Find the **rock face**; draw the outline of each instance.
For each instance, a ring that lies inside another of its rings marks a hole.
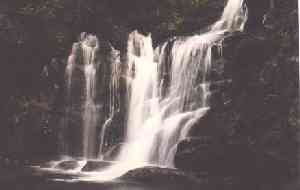
[[[165,187],[171,186],[176,189],[182,189],[183,187],[191,189],[195,189],[200,187],[199,186],[201,182],[196,178],[191,175],[175,169],[162,168],[156,167],[143,167],[145,168],[140,168],[132,170],[123,175],[120,179],[122,180],[126,180],[148,184],[155,185],[161,185],[162,187],[167,186]]]
[[[299,64],[298,53],[298,37],[294,37],[298,34],[296,12],[291,3],[284,3],[280,1],[275,1],[275,6],[271,10],[269,6],[270,1],[248,1],[249,19],[244,33],[237,33],[226,38],[223,42],[223,57],[215,56],[212,67],[212,79],[210,103],[211,109],[195,125],[190,132],[190,138],[183,140],[178,146],[174,165],[182,170],[199,173],[207,173],[208,177],[219,176],[233,179],[234,184],[242,184],[250,189],[280,189],[281,185],[297,177],[298,159],[297,151],[299,144],[297,134],[299,130],[299,116],[295,115],[299,103],[298,78],[298,68]],[[264,14],[267,22],[262,22]]]
[[[179,189],[177,190],[186,189],[205,189],[209,190],[222,189],[248,189],[250,190],[256,186],[251,186],[245,187],[244,183],[239,176],[234,176],[226,175],[228,176],[216,175],[212,176],[205,172],[197,173],[184,172],[180,170],[176,169],[163,168],[155,167],[143,167],[145,168],[140,168],[130,171],[119,178],[122,180],[131,181],[135,183],[140,183],[146,185],[155,185],[158,189],[162,188],[163,189]]]

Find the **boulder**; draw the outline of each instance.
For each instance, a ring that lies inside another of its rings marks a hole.
[[[73,170],[79,167],[80,165],[78,161],[72,160],[68,160],[70,161],[63,161],[56,165],[55,167],[56,169],[67,170]]]
[[[171,185],[179,189],[183,187],[190,189],[192,189],[200,186],[201,185],[201,181],[190,174],[188,174],[176,169],[164,168],[157,167],[151,166],[147,166],[149,167],[140,168],[129,171],[120,178],[122,180],[126,180],[130,181],[143,183],[151,185],[157,185],[166,186]]]
[[[198,137],[190,138],[184,140],[180,142],[178,146],[177,151],[175,158],[175,165],[176,167],[185,171],[195,172],[199,173],[204,172],[214,175],[238,175],[242,174],[245,170],[250,171],[251,169],[250,165],[255,165],[255,160],[256,154],[246,143],[244,139],[232,138],[228,138],[218,139],[214,137],[207,136]],[[246,165],[243,163],[249,163]]]
[[[212,137],[208,136],[204,136],[200,137],[194,138],[189,138],[182,141],[178,144],[177,148],[177,152],[175,156],[175,165],[176,167],[185,171],[200,172],[210,172],[214,173],[220,166],[222,157],[224,154],[223,148],[220,144],[216,143]]]
[[[245,187],[245,181],[240,176],[225,174],[227,175],[212,175],[206,172],[193,173],[193,174],[176,169],[165,168],[153,167],[149,166],[149,167],[140,168],[132,170],[127,173],[119,179],[129,181],[136,183],[140,183],[146,186],[149,185],[153,188],[153,185],[159,189],[161,188],[165,190],[174,189],[180,190],[187,189],[199,189],[214,190],[218,189],[227,190],[238,190],[242,189],[249,190],[256,188],[254,187],[256,186],[250,183]]]

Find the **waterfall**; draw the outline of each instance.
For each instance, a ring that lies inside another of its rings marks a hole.
[[[129,71],[133,77],[130,86],[130,103],[128,119],[126,140],[127,144],[122,150],[119,157],[120,162],[128,161],[142,163],[149,163],[172,167],[177,143],[186,137],[191,126],[206,112],[209,107],[209,83],[208,79],[212,60],[212,46],[223,38],[225,31],[229,31],[242,30],[247,17],[247,12],[243,5],[243,1],[239,0],[230,0],[227,4],[220,20],[213,25],[211,31],[203,34],[177,40],[173,43],[170,54],[168,55],[162,51],[157,50],[158,63],[154,62],[154,57],[151,36],[143,36],[135,31],[130,34],[128,44],[128,59]],[[163,72],[169,75],[169,85],[158,85],[165,82],[164,79],[158,77],[160,72]],[[169,63],[170,67],[170,71],[159,71],[159,65],[164,65]],[[167,93],[163,96],[160,92],[166,90],[160,88],[167,88]],[[170,56],[169,62],[165,62],[164,56]],[[162,49],[168,45],[165,43]]]
[[[152,146],[155,142],[156,128],[151,124],[155,125],[156,119],[155,114],[159,111],[158,98],[158,79],[157,66],[153,59],[154,59],[154,55],[151,36],[144,37],[136,31],[129,35],[128,46],[128,76],[132,77],[129,86],[130,97],[129,102],[129,110],[126,139],[127,145],[125,145],[118,159],[122,162],[123,161],[130,160],[131,162],[140,163],[146,162],[149,154],[151,152]]]
[[[71,103],[72,79],[74,67],[76,60],[77,57],[78,43],[74,43],[70,54],[68,58],[67,64],[65,72],[66,84],[66,105],[64,121],[63,127],[63,131],[60,136],[59,139],[59,140],[61,144],[61,149],[60,153],[65,156],[68,155],[69,149],[69,144],[67,140],[66,135],[69,123],[70,118],[71,106],[72,106]]]
[[[70,55],[68,59],[68,64],[66,68],[67,86],[67,101],[72,104],[71,100],[73,95],[72,93],[73,77],[73,73],[75,69],[79,69],[84,75],[84,79],[85,83],[84,88],[85,89],[84,96],[84,102],[82,116],[83,121],[82,128],[82,154],[84,158],[94,158],[96,154],[96,138],[97,112],[97,107],[95,102],[96,92],[96,69],[98,62],[96,56],[98,49],[98,40],[96,36],[82,33],[80,37],[80,41],[74,44]],[[71,111],[73,105],[68,105],[66,113],[67,121]],[[69,155],[68,150],[64,150],[64,154]],[[71,131],[65,129],[63,133],[67,133]],[[68,128],[70,124],[67,122],[65,127]],[[71,145],[65,145],[67,147]]]
[[[228,0],[221,18],[211,26],[208,32],[188,37],[176,37],[167,41],[155,49],[153,48],[151,35],[146,36],[134,31],[129,36],[127,44],[127,59],[126,72],[121,68],[120,53],[111,47],[109,66],[102,64],[103,73],[104,92],[105,96],[103,106],[104,116],[101,115],[96,102],[97,94],[97,69],[100,64],[97,54],[99,47],[98,39],[93,35],[82,34],[80,42],[74,44],[66,69],[68,98],[72,95],[72,77],[75,66],[81,68],[84,76],[85,85],[84,100],[82,116],[83,120],[82,129],[83,134],[82,141],[82,153],[85,159],[95,159],[98,151],[98,158],[103,159],[106,146],[107,129],[113,124],[116,113],[121,113],[120,108],[124,103],[120,93],[120,79],[126,79],[128,110],[125,137],[125,141],[116,159],[117,163],[95,175],[92,180],[108,180],[118,177],[132,169],[149,165],[157,165],[163,167],[174,167],[174,160],[178,143],[187,137],[191,128],[209,109],[210,90],[210,75],[212,60],[212,48],[220,45],[227,32],[242,31],[247,20],[247,11],[243,0]],[[99,135],[97,133],[97,124],[100,116],[105,118]],[[110,78],[106,79],[109,73]]]
[[[242,31],[247,20],[248,14],[248,12],[243,0],[228,0],[228,1],[224,10],[222,16],[212,27],[212,29],[213,31],[218,30],[225,30],[230,31],[238,30]]]
[[[109,100],[108,107],[109,105],[108,112],[108,117],[102,126],[100,134],[100,140],[98,158],[102,161],[104,156],[105,142],[106,132],[109,126],[111,126],[113,120],[116,114],[116,113],[120,112],[120,106],[121,102],[120,93],[120,85],[121,69],[120,52],[112,47],[111,46],[110,61],[110,66],[111,64],[110,71],[109,92],[109,97],[108,102]]]
[[[114,49],[111,45],[104,42],[100,44],[98,38],[94,35],[83,32],[80,36],[79,42],[74,43],[68,59],[68,63],[66,67],[66,107],[65,120],[61,139],[62,149],[61,153],[65,156],[79,156],[85,159],[102,159],[106,150],[108,137],[107,130],[112,124],[113,120],[121,111],[121,87],[120,80],[122,75],[121,70],[120,51]],[[81,142],[74,142],[74,135],[77,140],[79,133],[81,136]],[[71,120],[75,117],[77,122],[75,128]],[[81,115],[81,120],[77,120],[79,111]],[[70,142],[70,137],[73,141]]]
[[[98,46],[98,41],[96,37],[97,36],[89,35],[85,37],[85,38],[82,44],[83,55],[84,71],[86,84],[85,101],[83,119],[83,156],[86,158],[94,158],[96,154],[96,136],[97,114],[97,110],[95,102],[96,92],[96,53]]]
[[[212,61],[212,47],[221,42],[227,32],[238,31],[242,30],[247,19],[247,10],[244,4],[243,0],[229,0],[220,19],[212,25],[210,31],[202,34],[184,38],[175,38],[159,47],[154,51],[152,43],[151,35],[144,36],[136,31],[132,32],[129,36],[128,43],[128,63],[127,78],[130,78],[127,85],[129,97],[129,108],[125,144],[122,148],[117,158],[118,163],[99,173],[95,178],[101,180],[111,179],[119,176],[131,169],[148,165],[156,165],[168,167],[174,167],[173,162],[176,151],[177,145],[181,140],[187,137],[190,129],[200,117],[204,115],[209,108],[209,85],[210,69]]]

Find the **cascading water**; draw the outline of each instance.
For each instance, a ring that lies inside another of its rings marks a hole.
[[[80,42],[73,45],[72,51],[70,57],[69,55],[68,64],[66,69],[67,81],[67,99],[70,100],[72,95],[71,88],[72,90],[72,77],[75,67],[79,68],[84,73],[85,87],[84,85],[85,90],[84,94],[85,100],[83,107],[84,110],[82,114],[83,121],[82,132],[83,130],[82,143],[82,153],[81,153],[84,158],[94,158],[96,155],[96,138],[97,112],[97,107],[95,102],[96,92],[96,73],[97,61],[96,54],[98,50],[98,41],[95,35],[88,35],[82,32]],[[69,113],[68,109],[66,114],[68,118]],[[66,133],[70,131],[65,131]]]
[[[242,30],[247,19],[247,11],[242,0],[228,0],[221,18],[213,25],[208,32],[198,35],[182,38],[176,38],[163,44],[154,51],[153,49],[151,36],[144,36],[135,31],[129,34],[127,56],[127,74],[128,110],[127,128],[125,136],[125,142],[117,158],[118,163],[95,175],[92,180],[109,180],[117,177],[132,169],[148,165],[158,165],[164,167],[174,167],[173,162],[178,143],[188,136],[189,131],[196,121],[204,115],[209,108],[209,77],[212,60],[212,47],[219,44],[228,32]],[[97,63],[96,54],[98,47],[98,41],[96,37],[91,35],[84,35],[80,43],[82,51],[83,66],[86,84],[86,92],[83,119],[83,154],[85,158],[94,158],[96,153],[96,141],[97,107],[95,103],[96,89],[96,69]],[[118,90],[118,78],[121,74],[117,64],[112,64],[109,90],[110,102],[109,115],[101,130],[99,153],[101,159],[105,142],[105,132],[112,121],[114,116],[116,104],[120,101],[115,94]],[[68,62],[75,62],[76,53],[72,53]],[[72,69],[67,69],[67,73],[71,81]],[[120,64],[120,59],[115,62]]]
[[[63,131],[60,136],[61,148],[61,154],[65,156],[68,155],[69,149],[69,144],[66,139],[67,127],[68,129],[69,124],[71,108],[71,99],[72,83],[72,79],[74,67],[76,60],[77,57],[78,43],[74,43],[69,57],[68,58],[67,64],[65,72],[66,80],[66,94],[67,106],[66,106],[64,122],[63,127]]]
[[[211,48],[214,41],[220,38],[221,34],[218,32],[214,32],[205,34],[197,36],[190,37],[187,39],[175,41],[172,47],[171,54],[171,68],[169,76],[170,83],[168,87],[166,95],[162,99],[160,106],[160,110],[162,110],[161,116],[159,138],[158,145],[158,159],[157,157],[158,164],[172,167],[174,158],[176,151],[177,143],[186,137],[190,128],[208,109],[209,103],[209,81],[207,81],[209,74],[211,63]],[[159,64],[167,64],[162,62]]]
[[[94,158],[96,154],[96,138],[97,112],[97,108],[95,103],[96,89],[96,54],[98,46],[98,41],[96,37],[97,36],[89,35],[85,37],[85,38],[82,44],[83,55],[84,71],[86,84],[85,89],[86,87],[85,102],[83,120],[83,156],[86,158]]]
[[[177,143],[186,138],[190,129],[193,125],[209,108],[209,76],[212,59],[212,47],[221,41],[225,37],[225,33],[243,29],[245,23],[247,19],[247,11],[242,0],[229,0],[219,21],[212,25],[211,30],[203,34],[185,38],[173,40],[171,47],[168,41],[157,49],[155,57],[159,60],[154,62],[154,54],[151,36],[144,36],[135,32],[130,34],[128,42],[128,76],[132,79],[128,82],[129,96],[129,109],[126,138],[126,143],[122,148],[117,159],[119,163],[98,174],[96,179],[105,180],[117,177],[129,170],[151,164],[169,167],[173,167],[173,162],[176,151]],[[171,51],[166,53],[167,46],[170,46]]]
[[[129,110],[126,139],[127,145],[125,145],[118,159],[120,162],[129,160],[133,163],[142,163],[147,162],[148,156],[152,150],[152,146],[155,142],[155,136],[157,133],[156,128],[151,124],[155,124],[158,119],[155,115],[159,110],[158,97],[158,80],[157,65],[154,61],[154,55],[151,36],[145,37],[139,34],[136,31],[130,34],[128,42],[128,75],[133,77],[129,85],[130,99]]]
[[[120,104],[121,100],[120,95],[120,83],[121,69],[120,52],[112,47],[111,46],[110,61],[110,66],[111,64],[110,71],[109,94],[109,98],[108,117],[102,126],[100,134],[100,140],[98,157],[101,161],[102,160],[104,159],[105,139],[106,132],[108,128],[111,124],[113,119],[115,116],[120,110]]]
[[[173,161],[176,150],[176,146],[178,142],[187,136],[189,129],[197,119],[201,117],[208,108],[209,86],[208,78],[212,59],[211,56],[212,46],[223,38],[226,31],[242,30],[247,17],[247,12],[243,6],[243,1],[239,0],[230,0],[227,4],[221,19],[214,24],[209,32],[184,39],[175,41],[172,47],[170,55],[166,55],[158,51],[158,63],[153,62],[153,53],[152,44],[150,36],[144,37],[136,32],[132,33],[129,38],[128,49],[129,68],[134,71],[134,77],[131,84],[131,94],[127,130],[127,144],[120,153],[119,160],[123,162],[128,160],[141,163],[151,163],[169,167],[173,166]],[[158,78],[158,65],[168,64],[172,67],[169,71],[159,71],[162,72],[169,72],[169,81],[167,93],[163,96],[159,92],[166,90],[157,88],[167,86],[157,84],[165,82]],[[166,63],[162,56],[171,56],[170,63]],[[166,43],[162,49],[167,45]]]
[[[228,0],[228,1],[222,15],[221,19],[218,20],[212,27],[212,31],[221,30],[231,31],[235,31],[237,30],[242,31],[247,20],[248,14],[247,8],[245,7],[244,0]]]
[[[66,68],[66,110],[61,140],[61,154],[67,157],[81,157],[84,159],[99,159],[103,160],[104,153],[111,142],[108,143],[109,139],[107,137],[111,134],[107,134],[107,129],[112,125],[113,119],[117,118],[122,121],[120,115],[121,111],[124,107],[121,102],[121,86],[120,82],[122,74],[121,71],[120,51],[116,50],[108,43],[103,42],[100,50],[99,41],[96,36],[83,32],[80,36],[79,42],[74,43],[68,61]],[[82,142],[77,142],[79,137]],[[82,114],[78,119],[78,113]]]

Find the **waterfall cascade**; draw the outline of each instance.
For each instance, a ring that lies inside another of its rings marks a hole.
[[[129,85],[129,91],[130,95],[129,104],[129,111],[127,127],[126,140],[127,144],[123,148],[119,156],[118,160],[122,162],[129,160],[133,163],[141,163],[146,162],[152,149],[152,145],[156,142],[155,135],[157,134],[155,122],[158,121],[154,114],[159,111],[158,98],[158,80],[157,65],[154,61],[154,53],[152,45],[152,41],[151,36],[145,37],[139,34],[136,31],[130,34],[128,42],[128,75],[133,77]]]
[[[120,85],[121,69],[120,52],[112,47],[111,46],[110,61],[109,59],[110,65],[110,79],[108,89],[109,87],[108,94],[109,94],[108,101],[108,114],[107,118],[103,124],[101,130],[100,135],[100,139],[98,157],[101,161],[102,160],[104,159],[105,147],[105,142],[107,131],[107,130],[112,124],[113,120],[120,111],[121,101]]]
[[[83,133],[82,140],[82,156],[86,158],[94,158],[96,153],[96,129],[98,113],[97,110],[97,106],[95,102],[96,94],[96,69],[98,62],[96,56],[98,49],[98,39],[93,35],[88,35],[82,32],[80,42],[73,45],[72,51],[70,57],[69,55],[68,64],[66,69],[67,81],[67,99],[71,99],[72,93],[72,77],[75,67],[80,67],[84,74],[85,85],[84,86],[85,91],[84,94],[84,102],[82,116],[83,120],[82,133]],[[69,151],[64,151],[67,156]],[[68,113],[71,110],[67,110]]]
[[[168,45],[168,41],[155,51],[158,62],[154,62],[154,57],[151,36],[143,36],[135,32],[130,34],[128,42],[128,56],[129,72],[134,72],[130,87],[130,101],[127,128],[126,145],[122,150],[119,157],[119,162],[148,163],[157,164],[163,166],[172,167],[176,149],[177,143],[188,135],[188,131],[195,121],[201,117],[209,107],[209,74],[212,58],[211,56],[212,46],[223,38],[225,32],[229,31],[242,30],[247,17],[247,12],[243,5],[243,0],[229,0],[225,8],[221,19],[214,24],[209,32],[183,39],[175,40],[172,45],[170,53],[166,54],[165,49]],[[170,65],[169,70],[163,68],[166,65]],[[162,75],[167,77],[159,78],[159,73],[163,73]],[[167,60],[165,56],[169,56]]]
[[[63,156],[80,157],[84,159],[103,159],[103,154],[107,145],[107,129],[112,125],[112,121],[121,111],[121,95],[120,91],[121,87],[120,83],[121,73],[120,51],[114,49],[110,44],[103,42],[100,49],[100,43],[96,36],[91,34],[81,33],[79,42],[74,43],[68,61],[66,69],[66,110],[64,128],[62,140],[62,152]],[[70,133],[80,133],[81,142],[75,144],[67,140]],[[76,124],[77,128],[73,127],[74,123],[68,122],[78,116],[79,111],[81,120],[76,118]],[[79,151],[75,146],[81,147]]]
[[[84,121],[83,126],[83,156],[86,158],[94,158],[96,154],[96,136],[97,114],[97,110],[95,102],[96,92],[96,57],[96,53],[98,46],[98,41],[96,36],[90,35],[84,38],[82,45],[83,55],[84,71],[86,83],[85,89],[86,87],[85,102],[84,113],[83,117]]]
[[[117,177],[132,169],[148,165],[158,165],[164,167],[172,167],[177,145],[181,140],[187,137],[190,129],[197,120],[206,113],[209,108],[209,87],[210,69],[212,62],[212,47],[221,41],[227,32],[242,30],[247,19],[247,11],[242,0],[228,0],[222,16],[211,28],[208,32],[190,37],[176,38],[161,45],[154,52],[151,36],[144,36],[135,31],[129,34],[127,54],[127,69],[128,113],[127,125],[125,137],[125,143],[122,147],[117,157],[118,163],[99,173],[93,179],[105,180]],[[96,82],[95,77],[95,54],[98,42],[94,36],[86,36],[82,42],[83,55],[86,83],[86,99],[84,113],[84,149],[84,156],[90,159],[95,153],[95,128],[97,120],[96,108],[94,103]],[[102,128],[99,152],[100,158],[103,152],[105,132],[113,117],[116,110],[109,110],[110,114]],[[114,77],[121,74],[119,68],[112,67],[112,74],[109,87],[111,94],[117,93],[118,79]],[[112,94],[110,102],[115,105],[116,96]],[[114,109],[114,105],[109,106]]]

